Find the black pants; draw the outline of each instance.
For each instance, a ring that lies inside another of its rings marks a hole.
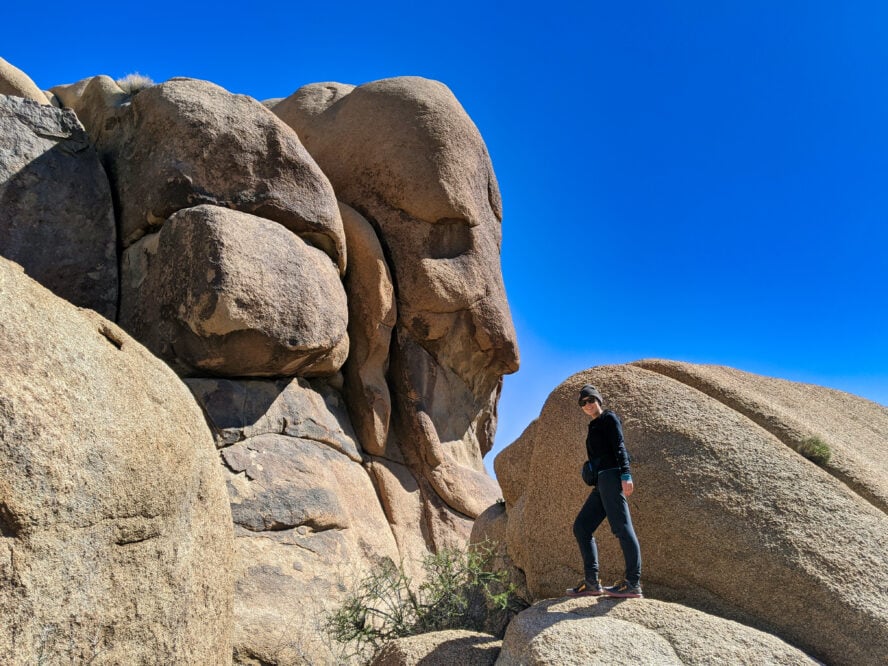
[[[601,470],[598,479],[598,484],[591,493],[578,514],[573,526],[573,531],[578,543],[583,561],[585,580],[594,581],[598,578],[599,566],[597,547],[593,533],[606,517],[614,535],[619,539],[625,562],[625,577],[631,586],[640,583],[641,565],[640,547],[632,524],[627,499],[623,494],[620,476],[620,469]]]

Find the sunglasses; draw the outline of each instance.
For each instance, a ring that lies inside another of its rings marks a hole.
[[[580,401],[579,400],[579,405],[582,407],[590,403],[595,402],[595,398],[587,398]]]

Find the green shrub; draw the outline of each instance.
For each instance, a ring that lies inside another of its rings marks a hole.
[[[369,659],[391,640],[422,633],[452,629],[484,631],[496,615],[516,612],[527,606],[515,594],[514,586],[508,583],[508,571],[493,572],[488,570],[493,557],[493,547],[486,543],[473,545],[465,551],[445,550],[426,556],[422,562],[426,580],[417,587],[403,569],[388,559],[381,560],[348,596],[340,607],[327,618],[326,631],[338,642],[351,645],[355,655]]]
[[[139,73],[135,72],[116,80],[116,84],[128,95],[132,96],[145,89],[155,85],[154,81],[150,78]]]
[[[828,444],[818,437],[812,436],[801,441],[798,446],[797,451],[804,457],[821,466],[827,464],[831,456],[831,450]]]

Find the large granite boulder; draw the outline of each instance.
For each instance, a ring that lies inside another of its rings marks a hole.
[[[539,666],[553,664],[568,666],[599,666],[649,664],[683,666],[708,666],[712,664],[747,664],[816,665],[817,661],[772,635],[735,622],[703,613],[680,605],[651,600],[619,601],[586,597],[582,599],[550,600],[535,605],[519,614],[509,625],[497,664],[501,666]]]
[[[19,98],[0,95],[0,216],[0,255],[19,263],[30,276],[61,297],[77,305],[90,308],[111,319],[115,318],[118,292],[116,235],[111,195],[107,177],[82,127],[73,113]]]
[[[342,222],[330,183],[305,150],[295,133],[259,102],[247,96],[234,95],[209,82],[189,79],[174,79],[127,96],[109,77],[95,77],[62,89],[52,89],[64,103],[84,114],[84,122],[109,170],[118,201],[122,243],[125,247],[158,228],[175,211],[203,204],[227,207],[279,222],[328,254],[342,272],[346,261]]]
[[[353,89],[337,84],[316,84],[300,90],[273,109],[292,126],[331,181],[339,199],[361,213],[377,231],[397,288],[397,320],[390,359],[389,386],[393,396],[392,435],[417,480],[427,507],[440,502],[444,508],[440,532],[452,532],[464,540],[473,519],[500,495],[495,482],[484,472],[482,457],[492,445],[502,375],[518,369],[517,346],[500,273],[501,205],[497,184],[484,142],[466,113],[445,85],[425,79],[408,77],[373,82]]]
[[[333,375],[343,364],[348,353],[346,296],[337,270],[325,254],[279,224],[230,209],[203,205],[175,212],[157,234],[148,235],[125,250],[123,263],[120,324],[182,374],[209,373],[232,376]]]
[[[172,371],[116,326],[92,312],[69,305],[26,277],[18,266],[0,259],[0,627],[0,662],[11,665],[45,663],[227,664],[231,661],[232,579],[232,518],[212,441],[198,405]]]
[[[237,664],[341,663],[342,656],[323,630],[324,617],[382,557],[397,563],[401,556],[368,472],[363,468],[345,405],[337,391],[324,383],[299,379],[274,381],[213,379],[186,379],[213,427],[225,466],[237,544],[234,652]]]
[[[888,513],[888,457],[886,453],[886,409],[882,406],[843,392],[810,385],[757,375],[722,366],[697,365],[661,360],[646,360],[633,364],[674,379],[703,392],[753,421],[793,449],[804,454],[807,443],[814,437],[828,447],[830,455],[820,466],[882,511]],[[821,400],[825,400],[829,407],[824,410]]]
[[[647,362],[636,365],[598,367],[570,377],[550,395],[538,420],[494,461],[508,507],[508,553],[525,575],[534,598],[559,595],[581,575],[581,562],[571,530],[572,521],[588,493],[579,476],[587,418],[575,405],[579,387],[590,382],[600,389],[608,406],[622,416],[636,484],[630,504],[642,551],[645,592],[731,617],[775,633],[818,657],[837,664],[877,664],[888,651],[888,591],[882,583],[888,576],[888,517],[867,498],[876,495],[876,481],[864,486],[844,481],[851,474],[833,475],[831,467],[821,468],[795,451],[795,441],[781,439],[791,428],[774,426],[783,419],[795,428],[810,428],[836,447],[836,464],[847,470],[855,470],[854,458],[883,466],[888,445],[888,409],[826,388],[755,377],[727,369]],[[599,545],[605,579],[622,576],[618,544],[601,527]],[[707,377],[707,393],[672,377]],[[774,417],[767,429],[749,415],[757,409]],[[814,420],[792,404],[816,405],[821,414]],[[648,368],[669,368],[670,377]],[[841,434],[843,430],[860,433],[860,439]],[[867,636],[867,641],[848,640],[848,636]],[[868,488],[866,497],[856,492],[859,486]]]
[[[33,81],[23,72],[4,59],[0,57],[0,95],[14,96],[30,100],[42,105],[47,105],[48,101],[47,97]]]

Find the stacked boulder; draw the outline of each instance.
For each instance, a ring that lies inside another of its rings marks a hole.
[[[405,76],[353,87],[335,83],[307,85],[272,108],[296,132],[332,183],[339,199],[371,223],[378,235],[394,281],[397,318],[392,335],[389,358],[393,417],[386,429],[372,409],[356,411],[358,429],[371,435],[364,446],[377,460],[374,469],[383,494],[393,504],[400,502],[397,478],[404,478],[403,464],[415,474],[432,517],[429,522],[436,545],[449,543],[448,532],[468,533],[472,520],[500,496],[496,484],[484,471],[480,458],[492,447],[501,377],[518,369],[517,348],[498,261],[501,239],[501,199],[486,147],[477,129],[449,90],[438,82]],[[368,391],[361,378],[350,377],[349,396]],[[388,341],[384,338],[375,345],[382,349]]]
[[[106,75],[51,89],[59,108],[43,107],[78,126],[77,147],[106,178],[105,215],[113,234],[102,242],[115,291],[101,311],[174,369],[192,391],[214,434],[228,488],[236,539],[234,656],[237,663],[298,663],[308,653],[318,662],[338,660],[322,631],[323,615],[380,557],[403,563],[411,573],[426,552],[465,544],[475,518],[501,495],[497,483],[485,473],[481,458],[492,446],[502,374],[517,370],[517,349],[499,268],[501,204],[489,157],[478,131],[448,89],[439,83],[417,78],[392,79],[356,87],[333,84],[305,87],[286,99],[264,105],[204,81],[181,78],[127,92]],[[311,119],[316,126],[300,126],[297,118]],[[49,219],[47,232],[65,223]],[[32,246],[15,257],[36,255]]]

